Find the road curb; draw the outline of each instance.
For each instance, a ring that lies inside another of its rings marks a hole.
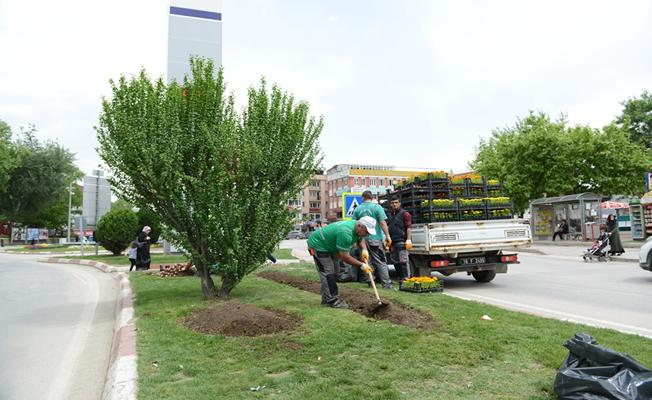
[[[119,272],[113,275],[118,284],[118,292],[116,301],[115,324],[109,364],[101,400],[136,400],[137,386],[136,330],[133,303],[133,294],[127,272],[120,272],[119,268],[95,261],[74,259],[54,258],[40,259],[40,262],[64,264],[73,264],[90,266],[106,273]]]
[[[102,400],[135,400],[137,391],[137,365],[136,342],[136,330],[133,303],[133,294],[127,274],[122,272],[115,275],[119,285],[115,322],[114,335],[108,372],[103,393]]]

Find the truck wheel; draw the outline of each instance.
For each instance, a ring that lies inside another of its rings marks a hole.
[[[487,270],[483,271],[480,271],[472,272],[472,274],[474,278],[477,282],[485,283],[490,282],[495,278],[496,274],[496,272],[492,270]]]

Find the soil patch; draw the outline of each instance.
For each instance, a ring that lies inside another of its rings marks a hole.
[[[197,312],[182,320],[183,325],[196,332],[207,334],[234,336],[257,336],[277,333],[294,329],[302,323],[302,318],[298,316],[289,314],[281,311],[263,308],[234,301],[229,301]]]
[[[393,323],[424,330],[429,330],[436,326],[436,324],[431,315],[394,301],[386,307],[380,308],[376,308],[377,301],[374,295],[360,290],[344,287],[339,283],[339,292],[341,299],[347,302],[353,311],[374,319],[381,320],[386,320]],[[257,274],[266,279],[267,279],[313,293],[320,294],[320,283],[288,274],[276,271],[268,271]],[[387,303],[387,299],[382,300]]]

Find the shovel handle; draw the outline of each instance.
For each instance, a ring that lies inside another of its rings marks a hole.
[[[374,278],[370,270],[366,273],[369,275],[370,281],[376,297],[379,303],[381,302],[377,289],[375,283]]]

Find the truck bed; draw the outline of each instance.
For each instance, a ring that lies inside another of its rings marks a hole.
[[[530,246],[532,242],[530,226],[522,220],[510,219],[502,219],[498,220],[487,220],[417,224],[412,225],[412,237],[413,247],[410,254],[432,254],[453,255],[460,253],[477,253],[489,251],[511,250]]]

